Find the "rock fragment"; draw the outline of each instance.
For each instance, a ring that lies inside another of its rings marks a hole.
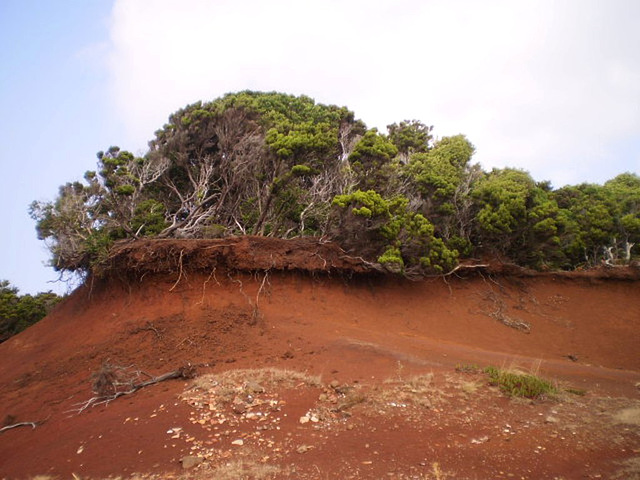
[[[182,468],[186,470],[194,467],[200,464],[204,461],[204,458],[197,456],[186,456],[181,459]]]

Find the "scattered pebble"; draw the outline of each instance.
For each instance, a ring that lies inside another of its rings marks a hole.
[[[476,439],[472,439],[471,442],[473,444],[481,444],[486,442],[489,441],[489,437],[486,435]]]

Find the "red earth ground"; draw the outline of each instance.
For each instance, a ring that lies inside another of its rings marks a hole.
[[[536,274],[502,266],[463,268],[452,275],[413,282],[382,274],[330,244],[311,239],[290,241],[245,237],[240,239],[138,242],[121,245],[101,275],[74,292],[44,320],[0,345],[0,412],[6,426],[34,422],[0,432],[0,478],[112,478],[487,479],[640,479],[640,283],[638,271],[613,269],[570,274]],[[109,370],[142,381],[190,365],[196,367],[197,377],[165,380],[104,403],[90,404],[97,372]],[[508,396],[491,383],[483,367],[520,370],[550,380],[558,391],[532,400]]]

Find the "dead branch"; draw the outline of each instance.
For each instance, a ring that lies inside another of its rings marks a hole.
[[[144,331],[150,331],[154,332],[157,338],[162,338],[162,335],[158,329],[154,326],[152,322],[148,321],[145,327],[138,327],[131,331],[132,334],[136,334],[141,332]]]
[[[485,299],[494,303],[495,310],[492,312],[485,312],[485,314],[494,319],[507,326],[526,333],[531,333],[531,325],[525,321],[515,318],[513,318],[506,314],[507,307],[504,301],[493,291],[488,291]]]
[[[457,272],[469,270],[479,270],[481,275],[481,270],[490,267],[486,264],[482,264],[466,265],[460,264],[448,272],[443,274],[424,275],[423,277],[428,278],[440,278],[440,277],[444,278],[452,275]]]
[[[484,269],[489,267],[489,265],[485,264],[477,264],[473,265],[458,265],[450,271],[448,273],[441,275],[444,277],[449,276],[459,271],[463,270],[467,270]]]
[[[194,343],[189,337],[185,337],[183,340],[176,345],[176,348],[179,347],[186,342],[188,342],[191,347]]]
[[[156,377],[152,377],[148,380],[135,382],[133,380],[125,381],[121,381],[122,372],[129,370],[125,367],[117,367],[105,366],[97,376],[94,386],[94,391],[98,394],[86,401],[74,405],[76,409],[71,411],[80,414],[85,410],[103,404],[107,404],[120,397],[130,395],[145,387],[159,383],[167,380],[180,378],[187,379],[195,377],[196,373],[194,366],[189,364],[178,369]],[[134,373],[132,378],[138,378],[141,373],[139,371]],[[125,390],[120,390],[117,388],[124,385],[129,388]],[[109,392],[107,395],[101,392]]]
[[[341,251],[345,253],[338,258],[343,259],[354,260],[360,262],[364,265],[374,270],[382,272],[386,270],[378,263],[370,262],[359,256],[353,256],[347,255],[345,251],[341,249]]]
[[[2,433],[8,430],[15,428],[26,426],[31,426],[33,430],[34,429],[36,428],[37,424],[42,422],[21,422],[14,424],[5,426],[5,427],[0,428],[0,433]]]

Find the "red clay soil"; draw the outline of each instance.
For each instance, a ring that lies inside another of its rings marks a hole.
[[[467,268],[449,276],[413,282],[375,272],[366,262],[345,255],[337,246],[311,239],[284,241],[246,237],[240,239],[140,242],[119,245],[101,276],[75,291],[44,320],[0,345],[0,412],[6,426],[34,422],[0,432],[0,478],[23,479],[44,475],[54,478],[195,478],[523,479],[640,478],[640,283],[637,271],[612,269],[576,274],[535,274],[512,268]],[[105,364],[140,372],[141,381],[190,365],[197,368],[197,378],[164,381],[83,410],[92,396],[93,379]],[[533,400],[509,397],[492,384],[482,369],[488,366],[522,370],[552,381],[558,392]],[[199,464],[185,469],[187,456]]]

